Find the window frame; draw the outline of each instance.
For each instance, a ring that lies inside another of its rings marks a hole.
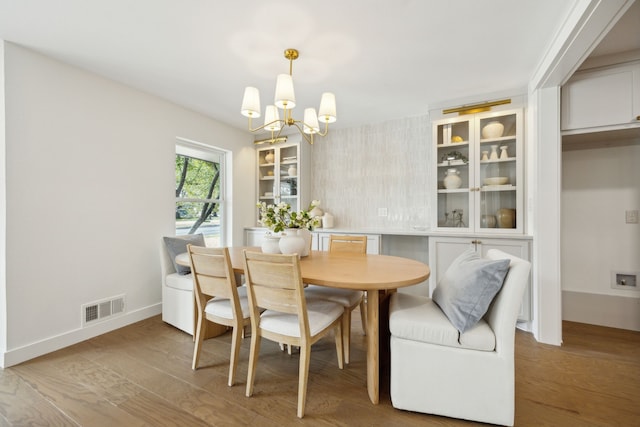
[[[228,227],[230,223],[230,208],[227,202],[227,197],[230,181],[227,165],[229,161],[230,152],[221,148],[178,137],[175,146],[175,156],[181,155],[212,162],[219,164],[220,170],[219,197],[212,199],[204,199],[175,197],[174,206],[174,211],[177,204],[181,202],[212,203],[217,203],[220,225],[220,229],[219,247],[228,246]],[[176,224],[174,222],[174,230],[177,232]],[[175,186],[173,190],[175,194]]]

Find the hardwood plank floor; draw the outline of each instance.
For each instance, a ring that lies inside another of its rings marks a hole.
[[[193,344],[191,337],[162,322],[158,316],[4,370],[0,372],[0,426],[259,426],[307,425],[320,426],[464,426],[476,423],[393,409],[389,398],[388,379],[382,378],[380,405],[371,405],[366,392],[366,344],[359,321],[359,312],[352,316],[352,362],[342,370],[338,370],[333,337],[325,338],[313,347],[305,417],[300,421],[296,416],[298,355],[281,352],[276,344],[263,340],[253,397],[247,398],[245,394],[249,340],[243,340],[236,386],[226,386],[230,345],[230,333],[204,342],[200,370],[191,371]],[[516,426],[640,426],[640,333],[596,326],[564,322],[564,346],[558,347],[537,343],[529,333],[516,332]]]

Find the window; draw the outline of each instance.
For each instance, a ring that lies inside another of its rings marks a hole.
[[[176,235],[194,234],[199,233],[204,234],[207,246],[218,247],[224,244],[224,206],[225,170],[224,166],[225,152],[214,148],[193,143],[186,143],[180,142],[176,147],[175,170],[175,186],[176,204],[175,208],[176,228]]]

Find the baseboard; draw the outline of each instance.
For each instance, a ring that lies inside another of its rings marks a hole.
[[[69,346],[103,334],[137,322],[157,315],[162,312],[162,304],[158,303],[151,306],[123,314],[123,315],[106,320],[91,326],[74,330],[30,344],[4,352],[1,356],[0,367],[5,368],[21,363],[34,358]]]
[[[562,291],[562,316],[563,320],[636,331],[640,331],[640,298],[597,294],[571,291]]]

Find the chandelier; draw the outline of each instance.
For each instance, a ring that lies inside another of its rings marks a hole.
[[[328,132],[328,124],[336,121],[336,111],[335,94],[328,92],[322,93],[318,115],[315,108],[305,108],[302,121],[294,119],[292,115],[292,110],[296,105],[292,76],[292,65],[294,60],[298,58],[299,52],[295,49],[285,49],[284,54],[285,58],[289,60],[289,74],[281,74],[277,76],[274,105],[266,105],[264,125],[252,129],[252,119],[261,117],[259,90],[254,87],[246,87],[241,108],[241,114],[248,117],[248,128],[252,133],[262,130],[271,131],[271,137],[268,141],[272,143],[276,142],[285,126],[295,126],[309,144],[313,144],[313,135],[325,136]],[[284,118],[280,119],[278,108],[282,109]],[[324,122],[324,131],[321,132],[319,122]]]

